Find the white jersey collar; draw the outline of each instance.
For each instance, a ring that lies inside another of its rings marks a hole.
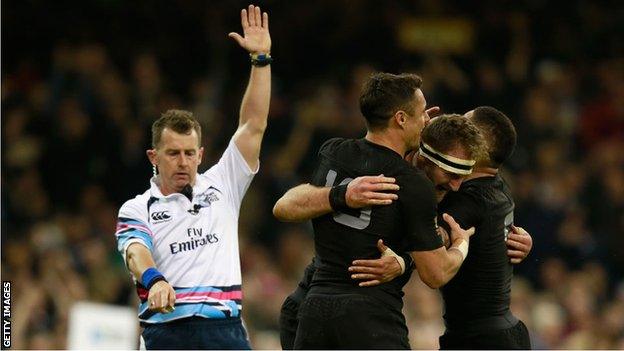
[[[163,195],[161,191],[159,186],[160,184],[159,180],[157,176],[153,176],[150,180],[150,196],[158,198],[165,198],[169,197],[173,195],[183,195],[180,193],[173,193],[167,196]],[[193,187],[193,194],[199,194],[204,192],[210,187],[208,181],[202,174],[198,173],[196,177],[195,185]]]

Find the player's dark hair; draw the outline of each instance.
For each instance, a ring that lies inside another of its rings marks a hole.
[[[508,117],[502,112],[490,106],[480,106],[473,110],[472,121],[480,129],[486,140],[487,145],[489,166],[497,168],[507,160],[512,154],[516,145],[517,135],[514,125]]]
[[[170,109],[163,113],[159,119],[152,124],[152,147],[156,149],[160,142],[163,130],[167,128],[177,133],[190,135],[194,129],[196,131],[198,138],[198,143],[201,143],[201,127],[199,123],[195,118],[192,112],[183,110]]]
[[[415,113],[413,105],[416,90],[420,88],[422,84],[422,80],[418,75],[405,73],[397,75],[388,73],[375,73],[369,77],[363,88],[359,98],[360,110],[366,120],[367,128],[370,130],[382,129],[386,127],[390,118],[399,110],[403,110],[412,116]]]
[[[469,154],[471,159],[482,159],[487,152],[487,147],[485,139],[479,128],[470,120],[458,114],[447,114],[435,118],[424,128],[421,136],[421,140],[436,150],[443,153],[447,153],[459,145],[463,147]]]

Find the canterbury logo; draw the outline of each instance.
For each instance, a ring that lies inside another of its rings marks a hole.
[[[169,211],[161,211],[159,212],[153,212],[151,215],[151,219],[156,222],[157,221],[167,221],[171,219],[171,217],[168,212]]]

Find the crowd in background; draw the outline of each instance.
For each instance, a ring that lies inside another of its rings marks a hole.
[[[540,1],[373,1],[325,0],[313,3],[272,0],[258,4],[270,13],[274,83],[269,123],[262,150],[260,171],[248,192],[241,210],[240,239],[244,297],[243,313],[254,348],[279,348],[277,325],[280,304],[295,287],[314,251],[310,224],[279,224],[271,214],[273,204],[288,188],[308,180],[321,142],[333,136],[362,137],[365,129],[357,104],[361,84],[372,71],[413,72],[422,75],[428,106],[440,105],[443,111],[462,113],[480,105],[493,105],[512,118],[520,136],[515,154],[503,172],[516,198],[515,222],[533,234],[533,251],[515,270],[512,292],[512,311],[528,325],[534,348],[596,349],[605,348],[624,349],[624,25],[624,6],[618,1],[573,0],[564,3]],[[83,300],[136,307],[138,300],[114,238],[118,206],[147,189],[152,170],[144,152],[150,145],[150,125],[164,111],[171,108],[191,109],[203,125],[204,170],[217,160],[237,125],[238,108],[249,73],[249,58],[226,36],[229,31],[240,31],[238,10],[248,4],[241,2],[93,0],[71,4],[43,1],[2,2],[2,72],[1,76],[2,150],[2,279],[13,281],[13,348],[50,349],[67,347],[68,312],[72,303]],[[406,289],[405,308],[413,348],[437,348],[437,337],[443,332],[440,293],[425,287],[415,275]]]

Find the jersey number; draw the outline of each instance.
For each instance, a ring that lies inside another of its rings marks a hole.
[[[336,212],[333,216],[334,221],[352,228],[359,229],[359,230],[364,229],[369,226],[371,218],[370,216],[372,211],[371,207],[359,210],[359,216],[357,217],[347,214],[340,212]],[[336,185],[335,183],[337,175],[337,172],[330,169],[326,177],[326,182],[325,186],[330,187]],[[341,181],[339,185],[343,185],[348,183],[354,179],[352,178],[346,178]]]

